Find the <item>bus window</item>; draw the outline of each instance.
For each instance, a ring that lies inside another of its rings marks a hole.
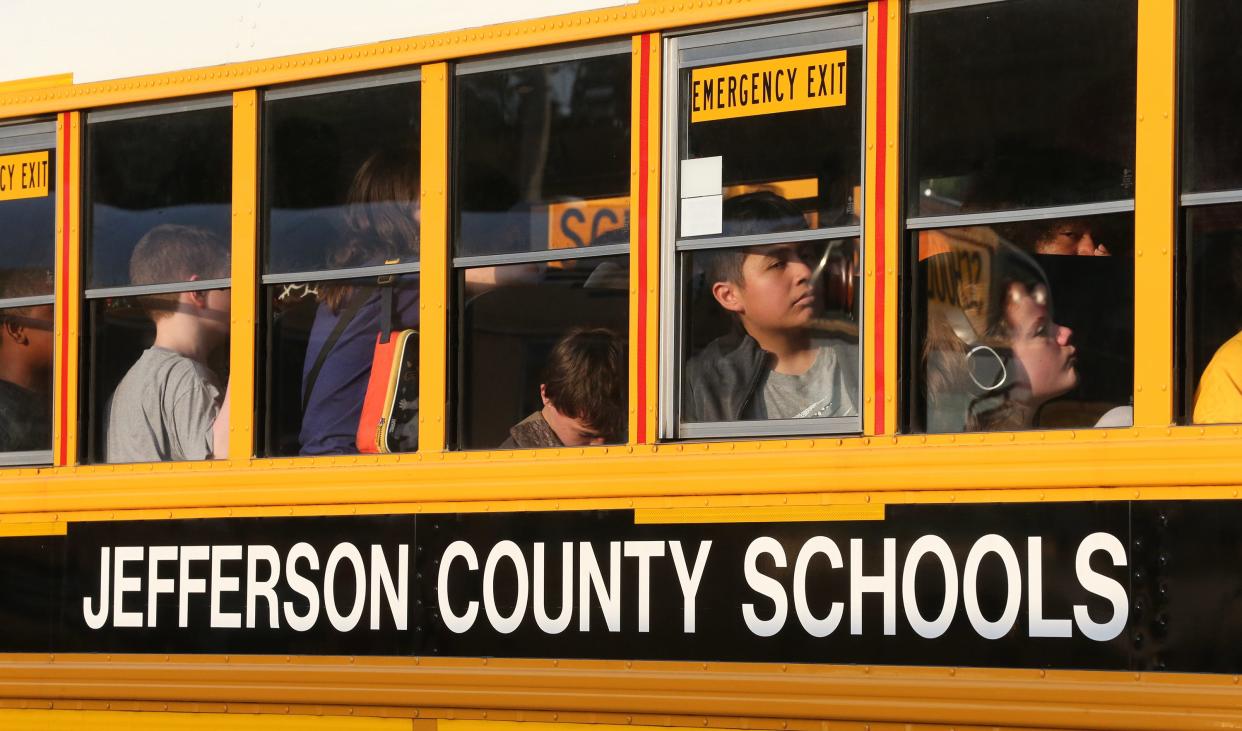
[[[455,366],[452,401],[455,447],[467,449],[579,446],[623,442],[627,435],[628,362],[625,355],[629,308],[630,43],[626,42],[551,51],[535,57],[496,59],[461,64],[457,70],[454,153]]]
[[[1220,0],[1186,0],[1182,3],[1181,38],[1181,172],[1183,243],[1180,253],[1183,287],[1181,410],[1184,421],[1196,423],[1242,423],[1242,308],[1242,142],[1238,140],[1235,109],[1242,100],[1242,49],[1228,29],[1242,22],[1242,5]]]
[[[847,14],[675,38],[678,73],[676,117],[677,144],[668,151],[670,184],[675,190],[674,257],[665,261],[677,270],[677,290],[670,301],[679,325],[666,329],[667,352],[677,354],[676,376],[665,383],[663,437],[707,437],[858,432],[861,428],[860,289],[856,286],[861,264],[861,187],[864,104],[864,16]]]
[[[148,108],[116,109],[86,115],[87,238],[84,244],[89,342],[84,350],[89,376],[85,381],[86,462],[142,462],[209,459],[216,455],[214,424],[226,392],[230,321],[231,103],[226,97]]]
[[[911,6],[909,29],[907,138],[909,167],[907,182],[908,215],[916,217],[1100,202],[1132,198],[1134,181],[1137,17],[1136,0],[1094,0],[1088,3],[1066,3],[1059,0],[1021,0],[971,4],[942,10],[917,0]]]
[[[421,102],[417,70],[384,75],[270,90],[264,95],[263,148],[264,194],[261,217],[264,296],[260,454],[272,456],[414,451],[417,447],[417,362],[420,157],[418,147]],[[399,389],[389,404],[371,383],[377,356],[398,373]],[[401,351],[392,361],[378,345],[390,343]],[[377,430],[381,411],[387,427],[379,437]]]
[[[1128,0],[1069,5],[1048,0],[952,5],[916,1],[910,5],[908,79],[908,264],[909,316],[905,416],[909,431],[947,432],[1131,425],[1132,421],[1134,282],[1133,250],[1134,116],[1136,77],[1136,2]]]
[[[52,435],[51,424],[54,336],[55,168],[55,121],[0,126],[0,465],[45,464],[51,461]]]

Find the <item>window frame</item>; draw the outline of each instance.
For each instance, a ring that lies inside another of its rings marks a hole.
[[[60,151],[56,120],[37,119],[0,122],[0,155],[52,150],[59,160]],[[47,450],[0,452],[0,467],[40,466],[53,464],[53,449],[51,443]],[[57,302],[56,290],[60,288],[54,283],[53,294],[5,298],[0,298],[0,311],[13,308],[52,305],[54,321],[58,322],[60,306]],[[53,255],[53,277],[55,283],[61,258],[56,253],[56,238],[54,233],[48,245]],[[61,357],[58,337],[53,346],[53,363]],[[53,425],[49,425],[49,434],[53,433]],[[49,400],[53,399],[53,395],[49,393]]]
[[[460,380],[462,337],[460,330],[461,313],[456,308],[459,283],[458,274],[470,269],[521,264],[533,264],[578,259],[632,256],[630,242],[584,247],[458,256],[459,217],[456,182],[459,138],[454,115],[457,109],[453,96],[457,79],[464,76],[615,56],[630,57],[632,79],[637,70],[633,60],[633,43],[630,37],[570,46],[548,48],[454,63],[449,74],[454,88],[450,90],[448,163],[449,203],[446,208],[447,220],[448,280],[446,310],[448,314],[449,328],[445,359],[449,378],[445,396],[447,407],[446,452],[524,451],[494,448],[469,448],[462,445],[458,411],[463,384]],[[632,209],[636,194],[630,169],[630,187],[627,192]],[[632,147],[636,131],[631,129],[628,147]],[[627,88],[633,105],[638,101]],[[634,435],[625,434],[627,442]],[[627,369],[633,366],[627,358]],[[633,164],[627,159],[627,169]]]
[[[255,376],[254,435],[250,456],[255,459],[315,459],[323,456],[291,454],[271,454],[264,422],[270,420],[267,372],[269,368],[268,331],[272,324],[267,317],[268,289],[280,285],[393,277],[395,286],[403,276],[417,275],[420,299],[422,294],[422,250],[417,261],[335,269],[316,269],[291,272],[268,273],[270,237],[270,210],[267,194],[270,183],[265,173],[267,127],[265,122],[267,103],[409,84],[421,107],[424,88],[422,66],[414,66],[355,76],[298,82],[258,89],[257,105],[261,113],[257,134],[258,156],[257,162],[258,188],[255,225],[255,247],[257,282],[255,309],[257,331],[252,364]],[[417,141],[419,146],[421,178],[422,117],[420,115]],[[413,454],[422,450],[421,438],[418,450],[399,454]]]
[[[857,225],[750,236],[707,236],[682,238],[678,231],[680,204],[680,152],[690,125],[684,125],[679,110],[682,72],[695,68],[806,53],[859,47],[863,60],[860,79],[859,189],[867,191],[866,154],[867,87],[869,82],[867,12],[858,9],[806,17],[776,20],[664,38],[664,75],[662,87],[662,211],[660,221],[660,294],[657,440],[756,438],[782,436],[855,435],[863,432],[863,374],[865,343],[870,331],[864,315],[865,306],[859,309],[858,369],[860,410],[857,416],[683,423],[680,416],[685,337],[684,299],[686,278],[679,262],[683,253],[751,245],[858,238],[861,272],[867,268],[865,231],[866,194],[855,201]],[[860,277],[857,286],[858,303],[865,303],[867,295],[865,277]]]
[[[917,288],[919,233],[924,231],[1052,219],[1073,218],[1112,214],[1136,213],[1135,196],[1127,198],[1090,203],[1021,208],[973,213],[926,216],[911,215],[904,201],[900,209],[898,242],[900,260],[905,272],[898,291],[900,317],[899,334],[899,381],[903,384],[899,389],[898,423],[902,433],[931,435],[940,433],[915,428],[917,417],[913,406],[920,403],[920,388],[924,375],[920,368],[920,354],[926,319],[914,297]],[[915,75],[910,69],[909,40],[912,23],[903,24],[902,95],[900,114],[902,160],[915,160],[912,148],[914,141],[906,123]],[[908,15],[937,11],[1011,2],[1013,0],[909,0]],[[920,172],[905,166],[901,172],[902,191],[911,190],[911,177]],[[1137,404],[1134,398],[1138,381],[1132,385],[1131,398],[1134,410],[1132,426],[1139,423]],[[1130,357],[1137,363],[1139,347],[1136,340]],[[1136,304],[1138,295],[1137,273],[1132,283]],[[1141,80],[1136,66],[1135,71],[1136,94]],[[1035,432],[1050,431],[1044,427],[1025,431]],[[1134,166],[1137,167],[1138,150],[1137,139]]]
[[[90,182],[94,155],[87,131],[92,124],[147,118],[180,113],[225,108],[232,110],[234,103],[231,93],[148,104],[92,110],[83,113],[81,125],[83,133],[81,191],[82,245],[79,253],[83,281],[89,281],[91,275],[90,264],[94,255],[93,218],[93,192]],[[232,276],[218,279],[82,289],[81,327],[83,335],[92,343],[95,336],[91,305],[93,301],[114,297],[127,298],[153,294],[178,293],[232,288]],[[100,435],[96,433],[95,413],[104,405],[93,403],[90,397],[95,387],[95,347],[89,344],[79,352],[79,373],[88,374],[77,383],[80,436],[78,442],[79,458],[84,465],[105,465],[113,463],[95,459]],[[231,353],[234,343],[231,328],[229,346]],[[230,150],[236,150],[237,141],[230,140]],[[235,175],[230,175],[230,187],[236,183]],[[232,231],[225,243],[231,247]],[[231,195],[228,206],[234,207]]]
[[[1194,419],[1194,397],[1198,390],[1200,379],[1195,379],[1193,344],[1198,337],[1194,327],[1195,305],[1191,292],[1192,243],[1190,217],[1192,211],[1213,209],[1242,203],[1242,182],[1231,188],[1215,188],[1207,187],[1191,189],[1185,167],[1179,163],[1176,168],[1177,179],[1174,184],[1176,199],[1175,223],[1176,227],[1174,308],[1175,396],[1173,411],[1175,423],[1186,426],[1211,426],[1217,422],[1198,423]],[[1187,49],[1193,42],[1190,24],[1185,19],[1194,0],[1177,0],[1178,26],[1176,34],[1177,93],[1180,100],[1189,97],[1189,86],[1193,84],[1193,70],[1187,56]],[[1178,103],[1173,153],[1178,160],[1189,155],[1196,142],[1190,134],[1187,105]]]

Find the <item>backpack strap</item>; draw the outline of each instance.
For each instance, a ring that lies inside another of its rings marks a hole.
[[[340,313],[337,323],[319,351],[316,360],[307,376],[303,391],[302,410],[305,414],[314,386],[329,354],[368,298],[369,293],[367,289],[362,287],[355,287],[345,309]]]

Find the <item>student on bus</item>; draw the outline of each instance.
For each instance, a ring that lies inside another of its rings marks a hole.
[[[1103,242],[1098,241],[1089,221],[1081,219],[1069,218],[1004,224],[999,227],[1007,238],[1016,245],[1032,253],[1043,255],[1082,256],[1110,256],[1111,253]]]
[[[210,459],[215,456],[213,427],[222,404],[223,390],[216,374],[206,365],[211,352],[229,340],[230,292],[226,288],[143,296],[142,304],[155,325],[155,339],[121,380],[105,407],[105,462],[137,462]],[[130,259],[130,281],[134,285],[221,279],[229,276],[229,251],[215,234],[198,227],[164,224],[151,229],[137,244]]]
[[[51,402],[49,391],[53,362],[53,308],[51,304],[7,309],[0,313],[0,452],[44,450],[51,448],[50,410]],[[50,291],[49,272],[45,270],[20,269],[9,271],[0,287],[6,297],[22,297],[43,294]]]
[[[731,316],[732,330],[710,343],[686,362],[682,415],[686,421],[709,422],[769,419],[852,416],[858,414],[859,373],[857,345],[836,338],[819,336],[808,326],[818,310],[819,296],[805,244],[791,242],[713,251],[705,268],[705,282],[717,304]],[[737,236],[797,231],[807,227],[803,213],[789,201],[768,191],[739,195],[724,202],[724,236]]]
[[[964,298],[970,306],[934,301],[928,303],[927,329],[923,347],[924,389],[927,405],[927,430],[933,432],[1022,430],[1036,427],[1041,407],[1078,386],[1077,357],[1071,330],[1053,321],[1051,292],[1044,272],[1028,254],[1004,243],[997,243],[990,257],[991,279],[984,291]],[[1108,410],[1093,426],[1100,427],[1130,426],[1133,409],[1122,406]],[[953,256],[950,251],[936,256]],[[981,307],[983,312],[966,312]]]
[[[1195,392],[1193,402],[1193,422],[1202,424],[1242,422],[1242,332],[1224,343],[1214,354],[1203,373]]]
[[[300,436],[300,453],[304,455],[357,454],[356,438],[381,322],[381,286],[393,287],[393,325],[396,329],[418,327],[418,288],[402,286],[400,281],[373,286],[333,283],[321,285],[318,308],[311,329],[303,372],[302,390],[304,408]],[[417,260],[419,253],[419,156],[408,147],[374,152],[360,167],[351,184],[344,222],[348,237],[344,246],[336,250],[328,264],[335,270]]]
[[[549,358],[540,388],[542,407],[511,428],[507,439],[500,445],[501,449],[599,445],[621,441],[625,430],[627,367],[624,341],[612,331],[604,328],[574,328],[556,343]]]

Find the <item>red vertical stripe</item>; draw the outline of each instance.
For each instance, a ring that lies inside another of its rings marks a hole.
[[[886,213],[885,209],[887,130],[886,116],[887,76],[888,10],[889,0],[879,0],[877,7],[877,91],[875,143],[876,147],[875,183],[873,198],[875,215],[875,324],[874,400],[875,416],[875,433],[885,434],[885,330],[886,266],[885,258],[886,238]]]
[[[638,291],[637,298],[637,402],[636,407],[638,416],[636,441],[641,444],[647,442],[646,417],[648,396],[646,387],[648,283],[647,258],[648,236],[648,202],[649,132],[650,66],[649,62],[651,35],[642,34],[640,44],[639,73],[639,97],[638,132],[639,136],[637,222]]]
[[[60,193],[62,200],[62,253],[60,265],[60,289],[57,304],[61,326],[61,339],[58,357],[60,365],[60,385],[59,435],[61,435],[57,465],[69,464],[66,435],[68,431],[69,361],[69,303],[71,295],[69,283],[69,258],[71,250],[71,209],[73,182],[70,178],[72,150],[71,114],[62,114],[62,138],[59,152],[63,173]]]

